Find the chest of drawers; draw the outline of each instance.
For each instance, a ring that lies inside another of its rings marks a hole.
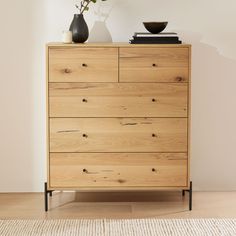
[[[173,189],[186,190],[190,188],[189,176],[190,96],[190,61],[191,49],[190,45],[140,45],[118,44],[83,44],[77,45],[47,44],[47,116],[48,172],[46,188],[46,194],[53,190],[108,191],[115,190],[150,190]]]

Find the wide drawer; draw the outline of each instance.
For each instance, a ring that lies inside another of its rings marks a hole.
[[[116,83],[49,83],[49,105],[50,117],[187,117],[187,109],[188,87],[187,83]]]
[[[187,155],[184,153],[141,153],[130,153],[126,154],[116,153],[54,153],[50,153],[50,187],[59,188],[71,188],[106,187],[106,188],[113,187],[170,187],[187,186]]]
[[[187,152],[187,118],[50,118],[50,152]]]
[[[120,48],[120,81],[123,82],[188,82],[189,78],[189,48]]]
[[[49,48],[49,82],[118,82],[118,48]]]

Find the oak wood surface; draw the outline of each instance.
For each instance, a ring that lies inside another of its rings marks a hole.
[[[158,191],[138,192],[134,191],[130,192],[80,192],[53,192],[53,197],[49,199],[50,210],[45,214],[43,205],[44,201],[44,193],[0,193],[0,219],[45,219],[107,219],[140,219],[147,218],[176,219],[185,218],[183,219],[220,218],[236,218],[236,192],[204,192],[193,191],[193,210],[188,212],[188,193],[183,198],[180,190],[176,191]]]
[[[154,153],[156,154],[141,153],[120,154],[108,153],[90,153],[92,154],[84,153],[50,153],[50,164],[51,162],[50,170],[51,176],[50,183],[50,187],[72,187],[76,188],[91,187],[135,187],[146,187],[187,186],[187,157],[185,153],[177,154],[162,154]]]
[[[50,47],[49,52],[49,82],[118,82],[118,48],[58,48],[51,49]]]
[[[147,83],[69,83],[49,83],[49,90],[50,112],[50,117],[187,117],[187,109],[188,85],[184,83],[170,83],[166,84],[154,83],[147,84]]]
[[[49,127],[49,47],[46,46],[46,52],[45,50],[46,58],[46,79],[45,83],[46,87],[46,100],[45,102],[46,112],[45,116],[46,114],[45,120],[46,118],[46,127],[45,125],[46,131],[45,129],[46,137],[46,154],[47,172],[47,180],[51,179],[50,178],[50,163],[49,159],[50,145],[49,132],[50,134]]]
[[[66,184],[58,185],[53,189],[62,190],[72,190],[78,188],[82,191],[138,191],[164,189],[187,189],[189,185],[190,172],[189,168],[190,164],[190,120],[191,112],[190,108],[191,46],[186,44],[180,45],[131,45],[124,43],[118,43],[106,44],[102,43],[72,44],[50,43],[47,47],[47,79],[48,92],[47,96],[48,108],[47,116],[48,120],[48,152],[55,152],[48,154],[48,182],[57,181],[53,174],[64,175],[63,164],[68,163],[64,170],[68,173],[71,168],[71,176],[77,175],[76,168],[81,168],[84,163],[101,174],[104,166],[115,170],[108,176],[113,182],[112,173],[122,173],[134,186],[129,185],[125,186],[122,179],[115,180],[116,186],[107,185],[99,178],[101,186],[88,184],[94,179],[84,178],[82,186],[77,183],[71,187],[68,182],[78,181],[74,177],[70,180],[70,174],[65,178]],[[157,163],[161,163],[161,170],[166,170],[167,166],[177,175],[176,182],[186,179],[184,187],[179,183],[173,186],[170,182],[165,186],[160,183],[174,180],[170,176],[158,182],[166,173],[162,171],[156,186],[152,186],[150,176],[146,169]],[[128,167],[133,175],[144,170],[144,176],[143,181],[150,182],[141,186],[130,177],[126,167]],[[154,164],[153,159],[155,155],[184,155],[183,160],[165,160],[165,165],[161,157]],[[182,164],[173,170],[176,161]],[[57,172],[51,172],[51,167],[55,167]],[[120,158],[125,164],[119,163]],[[111,161],[109,157],[115,157]],[[94,161],[98,159],[98,164]],[[105,161],[107,165],[101,162]]]
[[[188,82],[188,70],[189,52],[188,48],[120,48],[120,81],[123,82]]]
[[[191,140],[192,142],[191,135],[191,129],[192,111],[192,77],[192,52],[190,47],[189,52],[189,62],[188,60],[189,73],[188,78],[189,76],[188,91],[188,125],[188,179],[190,183],[190,175],[191,169],[190,171],[191,155]]]
[[[187,152],[187,118],[50,118],[50,152]]]
[[[116,42],[110,43],[98,42],[94,43],[88,42],[90,43],[77,44],[73,43],[69,44],[65,44],[60,42],[51,42],[46,44],[46,46],[49,48],[88,48],[86,47],[93,48],[189,48],[190,50],[191,46],[192,45],[184,43],[182,44],[130,44],[126,42]]]

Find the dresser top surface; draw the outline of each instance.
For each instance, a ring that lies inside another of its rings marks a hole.
[[[47,44],[47,47],[82,47],[80,48],[87,47],[127,47],[134,48],[145,47],[150,48],[155,47],[155,48],[159,47],[162,48],[166,47],[171,48],[169,47],[178,48],[189,48],[192,46],[189,44],[132,44],[119,42],[109,43],[92,43],[74,44],[76,43],[67,44],[59,42],[51,42]]]

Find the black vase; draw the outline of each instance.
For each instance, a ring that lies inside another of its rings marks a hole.
[[[70,26],[70,31],[72,31],[72,39],[74,43],[83,43],[87,40],[89,36],[89,32],[87,24],[84,19],[84,18],[83,14],[74,14],[74,17],[72,22]]]

